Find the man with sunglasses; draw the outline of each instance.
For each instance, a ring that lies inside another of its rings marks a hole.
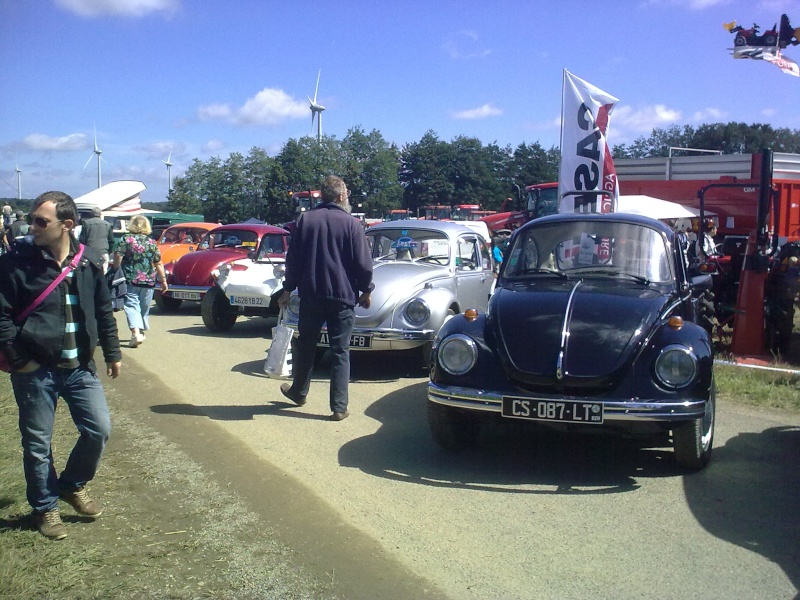
[[[94,476],[111,430],[110,417],[103,388],[93,359],[96,347],[101,346],[107,374],[115,379],[121,370],[121,352],[108,287],[102,270],[103,258],[96,249],[85,247],[77,261],[80,248],[72,232],[79,216],[73,199],[63,192],[47,192],[36,198],[29,214],[31,243],[22,241],[15,244],[12,251],[0,257],[0,348],[11,368],[11,381],[18,406],[27,499],[32,508],[35,526],[47,538],[58,540],[68,535],[60,516],[58,500],[63,499],[81,515],[91,518],[99,517],[103,508],[87,494],[85,486]],[[51,447],[56,405],[59,396],[67,403],[79,437],[60,475],[56,473]],[[62,281],[37,303],[40,297],[63,272],[67,272]],[[36,306],[28,316],[18,322],[18,315],[31,306]]]

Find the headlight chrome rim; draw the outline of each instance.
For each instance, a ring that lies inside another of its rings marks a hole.
[[[690,348],[681,345],[673,344],[662,349],[655,361],[654,367],[655,375],[661,385],[669,389],[683,389],[695,380],[698,370],[698,361],[696,356]]]
[[[424,300],[420,298],[415,298],[406,305],[404,312],[406,320],[413,325],[418,326],[426,322],[430,317],[430,308]]]
[[[471,337],[463,334],[454,334],[445,338],[440,343],[438,349],[438,361],[441,366],[447,373],[457,376],[463,375],[471,371],[477,361],[478,352],[477,345]]]

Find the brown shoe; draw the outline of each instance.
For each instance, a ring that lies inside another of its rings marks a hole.
[[[335,412],[330,416],[330,420],[335,421],[341,421],[349,417],[349,412],[347,411],[343,411],[345,412]]]
[[[34,522],[36,527],[41,534],[51,540],[61,540],[67,537],[67,530],[61,519],[59,509],[54,509],[46,512],[34,513]]]
[[[79,488],[72,492],[62,492],[60,495],[61,499],[65,501],[71,505],[78,514],[85,516],[95,518],[99,517],[103,511],[102,507],[94,500],[89,496],[85,488]]]

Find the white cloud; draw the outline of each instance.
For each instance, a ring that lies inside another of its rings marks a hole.
[[[777,113],[777,111],[773,108],[766,108],[761,111],[762,115],[769,118],[774,117]]]
[[[219,151],[225,148],[225,143],[219,140],[210,140],[201,148],[206,153],[214,153]]]
[[[483,119],[488,117],[499,116],[503,114],[502,110],[490,104],[485,104],[477,108],[460,111],[452,113],[452,118],[456,119],[469,120]]]
[[[617,138],[621,137],[625,139],[650,134],[654,128],[663,128],[677,123],[681,118],[681,112],[659,104],[635,109],[629,106],[615,107],[611,115],[609,130],[609,137]]]
[[[448,55],[454,59],[469,59],[482,58],[489,55],[492,51],[479,44],[479,36],[475,31],[469,30],[463,30],[453,34],[447,38],[443,44],[443,48]]]
[[[306,118],[310,115],[308,105],[302,101],[294,100],[282,90],[265,88],[249,99],[240,107],[234,107],[229,104],[214,104],[202,106],[198,109],[198,117],[204,121],[225,121],[236,125],[251,126],[267,126],[276,125],[290,119]]]
[[[694,113],[691,120],[698,123],[721,122],[727,117],[727,113],[719,109],[713,108],[705,108]]]
[[[27,136],[21,142],[21,147],[27,150],[40,151],[57,151],[55,152],[82,150],[88,147],[88,140],[86,134],[72,134],[61,137],[52,137],[44,134],[36,133]]]
[[[186,148],[185,144],[179,142],[165,141],[157,142],[144,146],[135,146],[134,150],[141,152],[147,155],[148,157],[160,160],[166,160],[170,155],[173,157],[179,156],[185,152]]]
[[[63,8],[80,16],[85,17],[117,16],[124,17],[142,17],[152,13],[160,12],[168,14],[176,12],[180,5],[180,0],[55,0],[55,2]]]
[[[647,0],[641,4],[646,7],[651,6],[672,6],[680,8],[687,8],[691,10],[702,10],[716,6],[721,6],[731,4],[731,0]]]

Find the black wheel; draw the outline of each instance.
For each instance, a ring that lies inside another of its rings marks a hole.
[[[476,418],[457,409],[428,401],[428,421],[434,441],[443,448],[449,451],[459,451],[473,444],[476,440],[480,430],[480,424]]]
[[[764,37],[764,45],[769,46],[775,46],[777,41],[777,37],[773,34],[769,34]]]
[[[704,417],[681,425],[673,429],[673,443],[676,462],[684,468],[695,471],[703,469],[710,461],[712,451],[715,422],[716,387],[713,379]]]
[[[182,300],[162,295],[161,292],[156,292],[154,295],[155,302],[157,306],[161,311],[169,313],[177,312],[182,302]]]
[[[746,45],[746,39],[742,36],[737,36],[734,41],[734,45],[737,46],[742,46]]]
[[[717,323],[716,318],[715,298],[713,292],[707,289],[703,294],[699,302],[699,316],[700,320],[699,324],[708,332],[709,336],[712,336]]]
[[[208,329],[214,332],[218,332],[230,330],[233,326],[238,316],[238,309],[232,306],[223,292],[217,287],[211,287],[205,295],[201,303],[201,315],[204,323]]]

